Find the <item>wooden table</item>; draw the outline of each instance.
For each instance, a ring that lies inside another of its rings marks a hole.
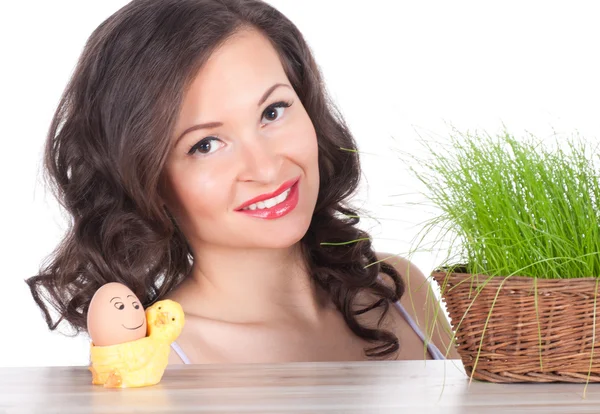
[[[473,381],[470,385],[459,361],[395,361],[391,362],[324,363],[302,363],[267,365],[220,365],[174,366],[167,369],[161,383],[153,387],[125,389],[108,389],[91,385],[91,373],[82,367],[0,368],[0,413],[121,413],[125,412],[156,413],[216,412],[221,413],[441,413],[494,413],[498,412],[529,413],[600,413],[600,384],[589,384],[584,397],[585,384],[496,384]]]

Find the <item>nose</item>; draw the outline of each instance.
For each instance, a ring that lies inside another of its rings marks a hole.
[[[271,183],[281,179],[281,170],[283,162],[283,157],[279,152],[274,144],[269,143],[269,138],[257,135],[257,139],[244,141],[244,145],[241,148],[241,168],[239,176],[240,180],[245,181],[253,181],[267,183]]]

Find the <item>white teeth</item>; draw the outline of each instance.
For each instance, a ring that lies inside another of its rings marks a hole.
[[[242,210],[252,210],[270,208],[286,200],[288,196],[291,191],[291,188],[276,197],[258,202],[250,205]]]

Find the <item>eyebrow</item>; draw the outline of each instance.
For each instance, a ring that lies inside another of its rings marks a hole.
[[[197,130],[207,128],[213,128],[218,127],[224,124],[221,122],[208,122],[210,123],[198,124],[190,127],[183,132],[176,140],[174,146],[177,146],[180,140],[188,133]],[[259,101],[258,100],[257,107],[258,107],[264,103],[270,95],[277,87],[282,86],[286,87],[291,88],[289,85],[281,83],[276,83],[265,91],[265,92]]]
[[[130,297],[136,297],[133,295],[128,295],[127,298]]]
[[[113,297],[109,302],[109,303],[113,301],[113,300],[119,298],[117,299],[122,299],[119,297]]]

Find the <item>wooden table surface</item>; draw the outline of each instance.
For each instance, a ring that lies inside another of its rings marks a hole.
[[[487,413],[505,412],[520,413],[600,413],[600,384],[566,384],[496,384],[473,381],[470,385],[459,360],[451,361],[411,361],[332,363],[302,363],[267,365],[181,365],[167,368],[161,383],[152,387],[124,389],[108,389],[91,385],[91,375],[86,367],[56,367],[0,368],[0,413],[122,413],[126,412],[157,413],[169,412],[268,413]]]

